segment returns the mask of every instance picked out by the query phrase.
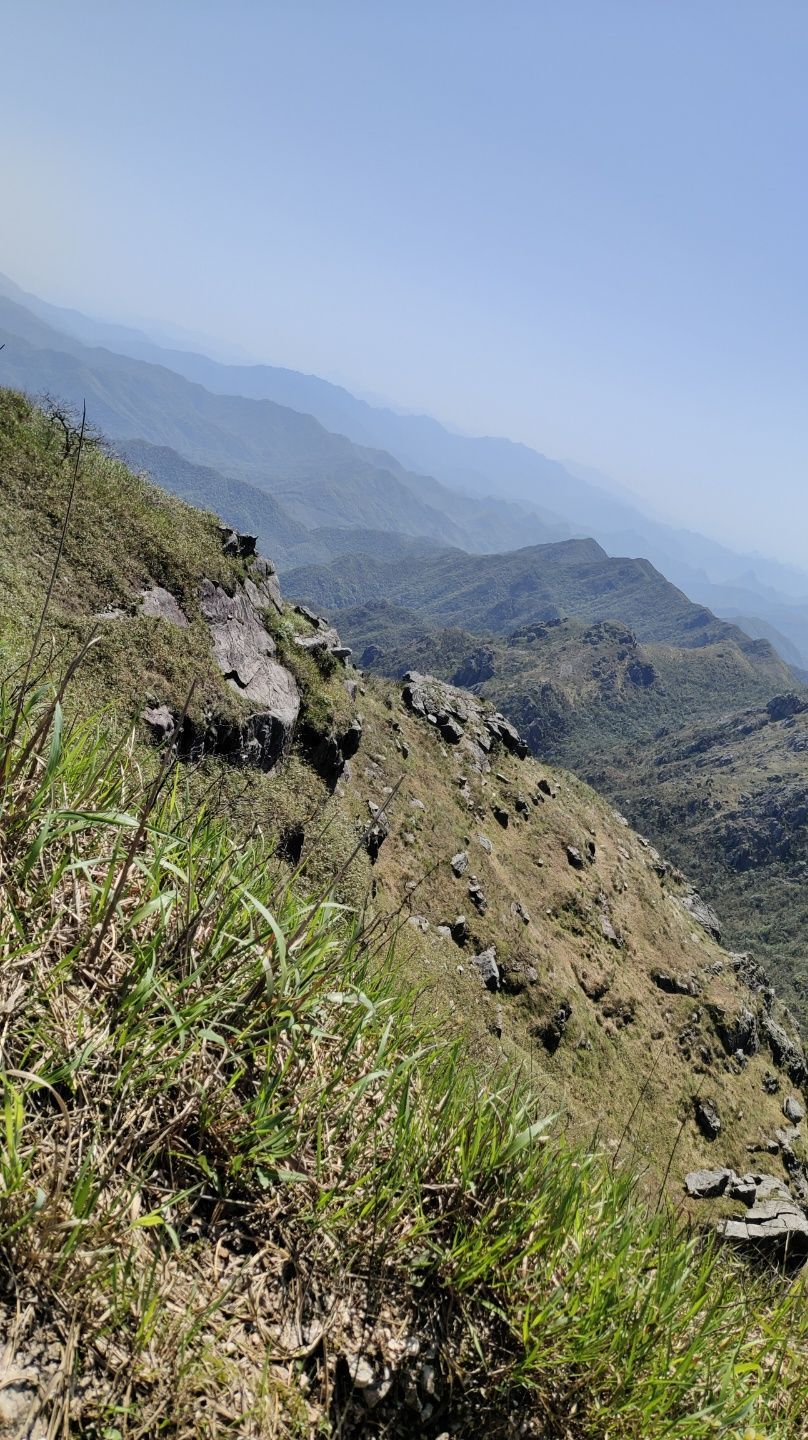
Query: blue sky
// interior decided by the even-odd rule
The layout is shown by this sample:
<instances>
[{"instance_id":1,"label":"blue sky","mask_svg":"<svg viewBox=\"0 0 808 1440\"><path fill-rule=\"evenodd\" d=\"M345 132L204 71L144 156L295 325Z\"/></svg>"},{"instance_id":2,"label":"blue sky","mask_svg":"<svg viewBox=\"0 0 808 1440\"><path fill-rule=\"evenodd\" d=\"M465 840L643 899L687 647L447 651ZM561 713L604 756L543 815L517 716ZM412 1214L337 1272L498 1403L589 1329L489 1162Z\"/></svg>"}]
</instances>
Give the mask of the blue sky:
<instances>
[{"instance_id":1,"label":"blue sky","mask_svg":"<svg viewBox=\"0 0 808 1440\"><path fill-rule=\"evenodd\" d=\"M5 1L0 62L0 148L4 177L0 269L46 298L110 318L167 320L238 343L258 358L322 374L475 432L502 433L609 472L674 519L746 546L808 564L808 185L808 6L801 0L497 0L287 0Z\"/></svg>"}]
</instances>

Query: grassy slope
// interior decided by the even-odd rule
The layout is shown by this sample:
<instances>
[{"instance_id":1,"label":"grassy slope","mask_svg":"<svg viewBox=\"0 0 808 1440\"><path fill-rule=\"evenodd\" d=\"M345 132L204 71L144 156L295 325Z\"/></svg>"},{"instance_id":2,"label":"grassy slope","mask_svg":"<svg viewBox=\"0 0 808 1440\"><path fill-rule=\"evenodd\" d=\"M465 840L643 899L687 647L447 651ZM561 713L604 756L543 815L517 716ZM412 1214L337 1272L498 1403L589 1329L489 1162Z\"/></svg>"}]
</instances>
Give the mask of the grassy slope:
<instances>
[{"instance_id":1,"label":"grassy slope","mask_svg":"<svg viewBox=\"0 0 808 1440\"><path fill-rule=\"evenodd\" d=\"M704 1404L740 1437L743 1400L762 1386L756 1412L771 1436L797 1436L804 1394L799 1342L788 1360L791 1390L739 1361L776 1350L797 1320L798 1289L779 1291L787 1310L762 1318L772 1297L753 1293L726 1256L720 1263L688 1246L664 1206L654 1220L628 1177L638 1165L654 1193L670 1157L674 1175L707 1155L689 1119L692 1093L708 1086L724 1114L721 1159L743 1167L747 1140L777 1124L779 1101L762 1090L763 1056L733 1075L693 1000L660 995L648 977L654 965L701 972L713 1003L735 1009L745 998L719 949L684 920L673 881L591 790L528 761L497 757L497 774L469 776L471 810L457 783L460 758L388 688L369 684L360 696L366 733L350 779L330 795L298 751L278 775L258 777L208 764L175 778L151 813L134 865L120 869L156 758L141 740L110 750L150 686L158 698L180 698L192 674L214 704L225 699L198 630L164 634L159 621L105 624L67 713L107 700L111 719L44 736L23 768L14 760L41 703L14 738L5 710L3 886L7 1031L3 1247L23 1301L16 1354L31 1354L31 1326L62 1350L49 1406L73 1408L75 1434L308 1433L345 1415L350 1435L486 1424L493 1434L511 1434L523 1419L586 1436L711 1435ZM235 580L238 568L221 557L213 521L159 495L96 452L85 455L51 625L58 644L77 644L97 606L130 601L150 577L170 586L192 614L200 574ZM48 576L70 474L51 426L3 394L0 421L5 564L0 642L8 660L20 657ZM503 962L534 963L538 981L516 995L490 996L434 923L470 906L447 861L466 842L490 906L472 925L476 945L495 943ZM359 857L340 893L370 903L365 936L352 943L340 916L304 900L331 878L376 801L401 780L389 835L374 871ZM297 661L310 715L325 729L351 710L340 675L325 678ZM394 1378L390 1402L367 1422L350 1386L350 1356L361 1353ZM390 1341L405 1330L435 1350L434 1422L423 1419L429 1381ZM271 853L273 836L293 817L305 824L304 872L295 877ZM552 1058L530 1033L563 997L574 1005L568 1035ZM535 1146L525 1126L553 1108L585 1149ZM512 799L550 777L556 790L517 822ZM597 861L580 876L566 864L565 844L596 843ZM595 1124L620 1147L616 1173L591 1147ZM603 894L626 943L618 952L599 933ZM676 1036L695 1026L712 1057L686 1055ZM493 801L508 803L513 819L505 831L490 818ZM425 933L402 923L410 906L432 923ZM200 814L201 795L225 817L226 828ZM471 1339L476 1329L489 1360L484 1378ZM599 1002L585 996L592 979L607 981ZM449 1032L464 1038L460 1052L445 1049ZM328 1346L311 1329L328 1321ZM680 1305L696 1307L683 1331ZM111 878L122 886L110 912Z\"/></svg>"},{"instance_id":2,"label":"grassy slope","mask_svg":"<svg viewBox=\"0 0 808 1440\"><path fill-rule=\"evenodd\" d=\"M359 655L373 645L372 669L398 675L411 666L471 685L504 709L539 755L575 770L609 797L701 886L724 922L727 942L738 949L753 948L796 1011L804 1030L808 1013L808 966L804 877L808 854L804 752L805 716L769 724L765 705L774 693L801 690L794 676L738 647L731 638L697 650L630 642L619 625L588 626L574 620L505 638L475 636L465 630L436 630L418 614L392 605L370 605L339 613L340 625ZM646 686L630 679L634 664L653 667L654 681ZM484 672L468 662L483 656Z\"/></svg>"}]
</instances>

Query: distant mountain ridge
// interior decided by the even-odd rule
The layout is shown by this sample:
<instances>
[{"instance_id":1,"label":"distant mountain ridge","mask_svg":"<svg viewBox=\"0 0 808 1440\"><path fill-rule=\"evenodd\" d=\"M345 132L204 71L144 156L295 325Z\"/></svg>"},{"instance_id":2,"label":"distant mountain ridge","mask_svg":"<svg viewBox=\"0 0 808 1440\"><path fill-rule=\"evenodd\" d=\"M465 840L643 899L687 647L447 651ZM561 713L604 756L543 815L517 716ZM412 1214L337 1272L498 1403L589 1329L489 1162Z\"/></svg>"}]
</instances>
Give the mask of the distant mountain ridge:
<instances>
[{"instance_id":1,"label":"distant mountain ridge","mask_svg":"<svg viewBox=\"0 0 808 1440\"><path fill-rule=\"evenodd\" d=\"M406 560L386 564L370 556L343 556L327 566L302 567L286 574L287 590L296 597L334 611L382 600L411 609L440 625L459 625L468 630L504 634L523 624L573 615L590 623L616 619L631 627L640 640L691 649L731 640L742 653L755 657L785 684L794 679L767 640L756 640L691 601L646 560L610 556L591 538L530 547L506 554L475 556L454 552L412 563Z\"/></svg>"},{"instance_id":2,"label":"distant mountain ridge","mask_svg":"<svg viewBox=\"0 0 808 1440\"><path fill-rule=\"evenodd\" d=\"M194 449L186 429L138 428L133 414L129 429L110 413L102 423L116 436L174 448L187 459L221 470L227 478L267 484L291 515L310 528L340 528L346 525L415 534L477 552L593 535L611 555L642 554L694 600L726 619L739 620L752 636L767 635L790 664L808 670L808 575L773 561L741 555L694 532L663 524L643 514L630 492L581 466L566 466L522 444L496 437L456 435L430 416L405 414L361 400L341 386L282 367L223 363L194 350L165 347L133 327L109 324L40 300L0 274L0 293L51 332L50 343L26 333L18 313L10 328L35 345L64 351L66 336L88 348L117 351L118 380L123 357L166 370L225 398L268 402L308 417L355 448L340 454L356 472L353 477L343 468L319 489L304 479L292 493L282 491L283 476L270 464L271 475L256 473L254 456L241 454L230 437L223 450L209 447L210 434L202 433ZM391 486L389 507L384 501L386 483L376 477L376 514L365 515L349 481L362 477L363 490L373 491L367 467L393 476L434 514L406 510L406 496ZM76 376L62 376L52 362L48 373L54 389L70 390ZM20 383L9 370L1 372L10 383ZM325 559L321 549L314 549L311 560Z\"/></svg>"}]
</instances>

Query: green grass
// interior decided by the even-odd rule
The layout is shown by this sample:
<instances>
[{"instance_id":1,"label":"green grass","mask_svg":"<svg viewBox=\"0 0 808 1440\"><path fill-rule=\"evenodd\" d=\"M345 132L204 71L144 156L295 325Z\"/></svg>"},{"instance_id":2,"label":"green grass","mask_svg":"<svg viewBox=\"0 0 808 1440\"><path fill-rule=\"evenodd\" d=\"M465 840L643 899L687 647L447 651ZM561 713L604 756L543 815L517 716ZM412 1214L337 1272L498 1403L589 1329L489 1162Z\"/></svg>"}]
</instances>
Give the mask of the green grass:
<instances>
[{"instance_id":1,"label":"green grass","mask_svg":"<svg viewBox=\"0 0 808 1440\"><path fill-rule=\"evenodd\" d=\"M144 777L124 732L116 741L107 721L68 722L47 684L16 695L11 684L0 698L3 1141L0 1156L0 1250L5 1304L18 1308L20 1353L31 1331L52 1341L61 1357L41 1404L51 1431L83 1436L246 1435L470 1433L482 1423L493 1436L525 1432L582 1437L742 1437L752 1425L772 1440L801 1435L808 1406L808 1312L801 1278L758 1276L684 1227L665 1202L652 1210L631 1174L612 1167L598 1149L568 1148L519 1081L492 1090L457 1041L412 1021L413 1007L387 954L370 963L354 918L324 894L311 900L273 874L263 845L237 843L224 822L199 808L169 757L154 777ZM349 1379L361 1353L392 1385L369 1420ZM428 1424L409 1403L418 1393L433 1409ZM418 1356L394 1345L400 1333L418 1341ZM434 1397L425 1392L424 1356L434 1370Z\"/></svg>"}]
</instances>

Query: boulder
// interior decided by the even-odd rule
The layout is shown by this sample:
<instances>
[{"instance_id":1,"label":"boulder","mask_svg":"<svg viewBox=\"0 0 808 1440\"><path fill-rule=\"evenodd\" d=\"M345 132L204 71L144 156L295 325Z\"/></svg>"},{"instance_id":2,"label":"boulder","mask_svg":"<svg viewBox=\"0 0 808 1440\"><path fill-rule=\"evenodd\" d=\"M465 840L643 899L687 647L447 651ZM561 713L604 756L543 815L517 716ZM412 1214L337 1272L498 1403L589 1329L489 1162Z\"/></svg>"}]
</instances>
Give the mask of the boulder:
<instances>
[{"instance_id":1,"label":"boulder","mask_svg":"<svg viewBox=\"0 0 808 1440\"><path fill-rule=\"evenodd\" d=\"M790 1037L784 1027L766 1011L761 1018L760 1027L764 1038L768 1044L775 1062L786 1070L794 1084L803 1087L808 1083L808 1065L800 1042L795 1038Z\"/></svg>"},{"instance_id":2,"label":"boulder","mask_svg":"<svg viewBox=\"0 0 808 1440\"><path fill-rule=\"evenodd\" d=\"M210 632L215 660L227 680L238 693L257 708L257 712L242 729L251 731L243 737L248 748L258 748L261 766L268 768L277 761L290 743L300 710L300 698L295 678L275 658L275 645L244 589L238 588L232 596L219 585L205 578L200 586L200 608Z\"/></svg>"},{"instance_id":3,"label":"boulder","mask_svg":"<svg viewBox=\"0 0 808 1440\"><path fill-rule=\"evenodd\" d=\"M794 1126L799 1126L805 1117L805 1107L795 1095L789 1095L784 1099L782 1108L785 1118Z\"/></svg>"},{"instance_id":4,"label":"boulder","mask_svg":"<svg viewBox=\"0 0 808 1440\"><path fill-rule=\"evenodd\" d=\"M694 975L675 975L666 971L656 970L651 972L651 977L654 983L665 993L695 996L699 995L699 985Z\"/></svg>"},{"instance_id":5,"label":"boulder","mask_svg":"<svg viewBox=\"0 0 808 1440\"><path fill-rule=\"evenodd\" d=\"M577 848L571 845L566 845L566 854L568 862L572 868L579 870L584 869L584 862L580 852Z\"/></svg>"},{"instance_id":6,"label":"boulder","mask_svg":"<svg viewBox=\"0 0 808 1440\"><path fill-rule=\"evenodd\" d=\"M713 1198L723 1195L732 1179L736 1178L732 1170L725 1168L720 1168L712 1170L703 1169L688 1173L685 1178L685 1186L687 1194L693 1198Z\"/></svg>"},{"instance_id":7,"label":"boulder","mask_svg":"<svg viewBox=\"0 0 808 1440\"><path fill-rule=\"evenodd\" d=\"M438 721L438 727L442 737L448 744L458 744L463 737L465 732L459 722L452 716L440 717Z\"/></svg>"},{"instance_id":8,"label":"boulder","mask_svg":"<svg viewBox=\"0 0 808 1440\"><path fill-rule=\"evenodd\" d=\"M500 803L495 803L492 807L492 812L496 820L503 828L507 828L509 821L509 812Z\"/></svg>"},{"instance_id":9,"label":"boulder","mask_svg":"<svg viewBox=\"0 0 808 1440\"><path fill-rule=\"evenodd\" d=\"M500 989L500 972L496 960L496 952L494 947L490 947L479 954L472 957L472 962L486 988L492 991Z\"/></svg>"},{"instance_id":10,"label":"boulder","mask_svg":"<svg viewBox=\"0 0 808 1440\"><path fill-rule=\"evenodd\" d=\"M179 628L187 628L189 623L187 618L177 601L171 592L158 585L140 591L140 613L148 617L160 619Z\"/></svg>"},{"instance_id":11,"label":"boulder","mask_svg":"<svg viewBox=\"0 0 808 1440\"><path fill-rule=\"evenodd\" d=\"M534 1032L549 1053L554 1054L559 1046L572 1013L572 1007L569 1001L563 1000L549 1019L542 1025L538 1026Z\"/></svg>"},{"instance_id":12,"label":"boulder","mask_svg":"<svg viewBox=\"0 0 808 1440\"><path fill-rule=\"evenodd\" d=\"M221 540L223 552L228 555L232 555L243 559L247 559L255 555L257 544L257 537L238 532L228 525L220 524L218 529Z\"/></svg>"},{"instance_id":13,"label":"boulder","mask_svg":"<svg viewBox=\"0 0 808 1440\"><path fill-rule=\"evenodd\" d=\"M469 859L467 852L461 851L452 857L450 864L454 874L458 879L463 875L468 867Z\"/></svg>"},{"instance_id":14,"label":"boulder","mask_svg":"<svg viewBox=\"0 0 808 1440\"><path fill-rule=\"evenodd\" d=\"M283 611L283 605L279 581L273 563L262 555L255 555L250 566L249 572L245 578L244 587L248 597L255 608L260 611L272 608L279 613Z\"/></svg>"}]
</instances>

